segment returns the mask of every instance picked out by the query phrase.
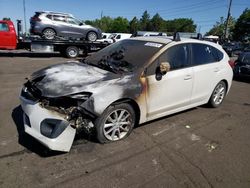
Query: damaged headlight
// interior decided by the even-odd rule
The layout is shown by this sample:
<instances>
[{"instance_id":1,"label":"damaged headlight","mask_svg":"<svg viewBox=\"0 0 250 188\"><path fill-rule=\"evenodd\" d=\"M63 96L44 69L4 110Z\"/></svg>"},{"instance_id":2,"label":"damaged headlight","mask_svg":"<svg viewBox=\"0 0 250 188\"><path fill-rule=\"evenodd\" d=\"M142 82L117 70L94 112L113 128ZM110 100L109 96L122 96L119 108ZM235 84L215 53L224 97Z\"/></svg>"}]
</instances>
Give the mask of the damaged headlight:
<instances>
[{"instance_id":1,"label":"damaged headlight","mask_svg":"<svg viewBox=\"0 0 250 188\"><path fill-rule=\"evenodd\" d=\"M92 94L93 93L85 92L81 92L83 93L78 93L67 96L74 99L87 100Z\"/></svg>"}]
</instances>

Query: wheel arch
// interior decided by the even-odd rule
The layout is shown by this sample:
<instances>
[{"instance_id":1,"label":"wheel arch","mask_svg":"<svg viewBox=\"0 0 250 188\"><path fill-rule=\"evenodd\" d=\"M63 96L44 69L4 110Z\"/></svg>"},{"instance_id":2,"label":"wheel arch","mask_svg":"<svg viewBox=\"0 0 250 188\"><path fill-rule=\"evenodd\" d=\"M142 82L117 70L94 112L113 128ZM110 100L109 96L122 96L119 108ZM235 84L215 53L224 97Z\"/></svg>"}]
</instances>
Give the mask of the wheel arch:
<instances>
[{"instance_id":1,"label":"wheel arch","mask_svg":"<svg viewBox=\"0 0 250 188\"><path fill-rule=\"evenodd\" d=\"M225 83L226 86L226 93L228 93L228 85L229 85L228 82L226 79L222 79L220 82L222 81L223 82ZM219 82L218 83L219 83Z\"/></svg>"}]
</instances>

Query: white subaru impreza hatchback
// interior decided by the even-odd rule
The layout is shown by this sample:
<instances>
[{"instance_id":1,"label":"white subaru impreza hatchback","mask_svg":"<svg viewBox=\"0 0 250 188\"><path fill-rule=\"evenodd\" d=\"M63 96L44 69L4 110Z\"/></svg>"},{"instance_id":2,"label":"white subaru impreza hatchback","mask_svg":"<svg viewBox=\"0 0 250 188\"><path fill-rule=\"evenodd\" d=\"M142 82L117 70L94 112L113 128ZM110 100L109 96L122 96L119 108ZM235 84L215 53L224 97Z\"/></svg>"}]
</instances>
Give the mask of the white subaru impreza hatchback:
<instances>
[{"instance_id":1,"label":"white subaru impreza hatchback","mask_svg":"<svg viewBox=\"0 0 250 188\"><path fill-rule=\"evenodd\" d=\"M228 62L229 58L220 45L214 43L193 39L149 37L141 37L123 40L107 47L88 57L81 62L69 62L47 67L32 74L24 85L20 96L25 129L27 133L52 150L69 151L76 133L83 129L95 131L97 139L102 143L121 140L129 135L135 125L204 104L208 104L213 107L218 107L223 101L231 86L233 74Z\"/></svg>"}]
</instances>

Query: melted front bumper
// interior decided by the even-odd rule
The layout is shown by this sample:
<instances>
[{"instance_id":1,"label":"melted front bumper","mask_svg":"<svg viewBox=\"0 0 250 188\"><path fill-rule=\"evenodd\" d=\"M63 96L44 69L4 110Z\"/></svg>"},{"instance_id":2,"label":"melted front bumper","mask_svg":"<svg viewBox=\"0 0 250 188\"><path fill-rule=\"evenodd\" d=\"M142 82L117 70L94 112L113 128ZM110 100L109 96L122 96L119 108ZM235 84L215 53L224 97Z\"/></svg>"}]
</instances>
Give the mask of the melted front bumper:
<instances>
[{"instance_id":1,"label":"melted front bumper","mask_svg":"<svg viewBox=\"0 0 250 188\"><path fill-rule=\"evenodd\" d=\"M27 133L36 139L41 143L47 147L52 150L68 152L72 145L76 132L76 130L70 126L69 122L66 121L59 113L53 112L41 107L38 102L32 101L20 96L21 105L24 113L23 117L25 132Z\"/></svg>"}]
</instances>

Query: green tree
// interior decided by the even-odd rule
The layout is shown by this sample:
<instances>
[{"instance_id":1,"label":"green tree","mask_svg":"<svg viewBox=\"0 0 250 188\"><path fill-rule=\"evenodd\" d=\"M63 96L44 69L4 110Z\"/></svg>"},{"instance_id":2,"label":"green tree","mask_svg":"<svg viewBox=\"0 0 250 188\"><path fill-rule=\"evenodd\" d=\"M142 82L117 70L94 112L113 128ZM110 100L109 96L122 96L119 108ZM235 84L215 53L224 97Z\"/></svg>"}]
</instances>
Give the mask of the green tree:
<instances>
[{"instance_id":1,"label":"green tree","mask_svg":"<svg viewBox=\"0 0 250 188\"><path fill-rule=\"evenodd\" d=\"M92 26L100 28L103 32L109 32L111 29L113 23L113 19L112 18L108 16L105 16L100 19L90 20L86 20L85 23L89 25L93 25Z\"/></svg>"},{"instance_id":2,"label":"green tree","mask_svg":"<svg viewBox=\"0 0 250 188\"><path fill-rule=\"evenodd\" d=\"M124 33L122 32L126 33L129 32L129 23L127 19L122 17L118 17L114 19L110 29L110 32L120 32Z\"/></svg>"},{"instance_id":3,"label":"green tree","mask_svg":"<svg viewBox=\"0 0 250 188\"><path fill-rule=\"evenodd\" d=\"M233 36L234 40L242 40L246 37L250 37L250 9L246 8L237 20L235 26L235 27L233 31Z\"/></svg>"},{"instance_id":4,"label":"green tree","mask_svg":"<svg viewBox=\"0 0 250 188\"><path fill-rule=\"evenodd\" d=\"M215 35L221 37L223 36L225 28L225 20L222 16L220 19L220 21L217 21L213 26L206 34L207 35Z\"/></svg>"},{"instance_id":5,"label":"green tree","mask_svg":"<svg viewBox=\"0 0 250 188\"><path fill-rule=\"evenodd\" d=\"M223 18L225 17L220 17L220 21L217 21L213 26L206 34L207 35L215 35L221 37L219 38L223 38L225 34L225 29L226 19ZM234 28L235 24L235 20L234 18L230 16L229 19L228 26L229 30L229 34L228 38L231 39L232 39L232 32Z\"/></svg>"},{"instance_id":6,"label":"green tree","mask_svg":"<svg viewBox=\"0 0 250 188\"><path fill-rule=\"evenodd\" d=\"M140 30L145 30L146 31L150 29L150 16L148 12L147 13L147 9L146 12L145 10L140 20Z\"/></svg>"},{"instance_id":7,"label":"green tree","mask_svg":"<svg viewBox=\"0 0 250 188\"><path fill-rule=\"evenodd\" d=\"M172 35L175 32L195 32L196 30L196 26L193 21L192 19L184 18L179 18L177 19L171 20L167 20L166 23L166 27L169 33L170 32Z\"/></svg>"},{"instance_id":8,"label":"green tree","mask_svg":"<svg viewBox=\"0 0 250 188\"><path fill-rule=\"evenodd\" d=\"M129 29L130 33L134 33L139 30L140 24L138 19L136 18L138 17L134 17L129 23Z\"/></svg>"},{"instance_id":9,"label":"green tree","mask_svg":"<svg viewBox=\"0 0 250 188\"><path fill-rule=\"evenodd\" d=\"M108 16L104 16L100 21L100 27L99 27L102 31L106 32L110 32L109 31L112 26L114 20L110 17Z\"/></svg>"},{"instance_id":10,"label":"green tree","mask_svg":"<svg viewBox=\"0 0 250 188\"><path fill-rule=\"evenodd\" d=\"M152 17L152 19L150 21L150 30L155 31L162 31L164 28L165 22L163 18L157 13Z\"/></svg>"},{"instance_id":11,"label":"green tree","mask_svg":"<svg viewBox=\"0 0 250 188\"><path fill-rule=\"evenodd\" d=\"M8 17L5 17L1 20L10 21L12 19Z\"/></svg>"}]
</instances>

